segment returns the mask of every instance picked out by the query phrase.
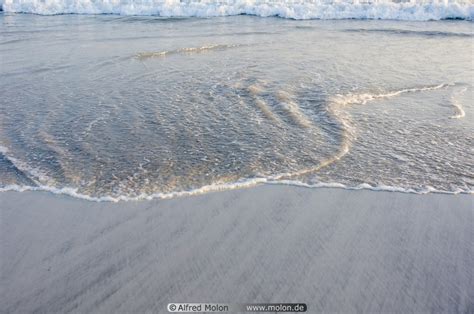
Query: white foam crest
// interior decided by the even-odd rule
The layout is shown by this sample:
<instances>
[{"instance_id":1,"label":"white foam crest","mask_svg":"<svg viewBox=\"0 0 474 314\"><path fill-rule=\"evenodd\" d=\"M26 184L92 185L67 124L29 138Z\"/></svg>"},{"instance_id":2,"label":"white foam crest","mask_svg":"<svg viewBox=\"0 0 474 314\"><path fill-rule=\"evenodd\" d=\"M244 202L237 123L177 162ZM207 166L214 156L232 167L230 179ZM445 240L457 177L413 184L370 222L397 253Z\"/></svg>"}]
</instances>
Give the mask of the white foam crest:
<instances>
[{"instance_id":1,"label":"white foam crest","mask_svg":"<svg viewBox=\"0 0 474 314\"><path fill-rule=\"evenodd\" d=\"M94 0L4 0L3 10L9 12L20 12L46 15L63 14L108 14L131 15L153 15L165 17L208 17L238 15L245 14L265 17L272 16L295 19L384 19L407 20L424 20L459 19L472 20L474 16L474 6L471 0L416 0L402 1L380 0Z\"/></svg>"},{"instance_id":2,"label":"white foam crest","mask_svg":"<svg viewBox=\"0 0 474 314\"><path fill-rule=\"evenodd\" d=\"M370 101L385 98L389 98L401 95L402 94L415 92L430 91L439 89L447 87L453 85L444 83L438 85L428 86L416 88L403 89L391 92L385 93L374 94L368 93L350 94L344 95L337 95L331 99L331 102L335 103L340 106L343 106L351 104L365 104Z\"/></svg>"}]
</instances>

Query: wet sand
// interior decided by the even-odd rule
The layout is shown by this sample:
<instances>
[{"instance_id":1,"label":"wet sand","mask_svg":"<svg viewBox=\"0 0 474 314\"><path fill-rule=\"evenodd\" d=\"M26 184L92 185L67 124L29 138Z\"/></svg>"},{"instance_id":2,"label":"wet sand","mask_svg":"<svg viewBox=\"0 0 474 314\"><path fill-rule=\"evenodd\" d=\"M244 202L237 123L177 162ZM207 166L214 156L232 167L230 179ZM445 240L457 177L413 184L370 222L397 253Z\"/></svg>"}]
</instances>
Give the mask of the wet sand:
<instances>
[{"instance_id":1,"label":"wet sand","mask_svg":"<svg viewBox=\"0 0 474 314\"><path fill-rule=\"evenodd\" d=\"M222 302L231 304L253 302L307 302L309 313L472 313L474 309L474 218L474 195L415 194L335 189L311 189L289 186L263 185L254 188L212 193L192 197L138 202L102 203L90 202L43 192L0 192L1 295L0 302L3 313L53 312L130 313L167 313L166 307L169 302Z\"/></svg>"}]
</instances>

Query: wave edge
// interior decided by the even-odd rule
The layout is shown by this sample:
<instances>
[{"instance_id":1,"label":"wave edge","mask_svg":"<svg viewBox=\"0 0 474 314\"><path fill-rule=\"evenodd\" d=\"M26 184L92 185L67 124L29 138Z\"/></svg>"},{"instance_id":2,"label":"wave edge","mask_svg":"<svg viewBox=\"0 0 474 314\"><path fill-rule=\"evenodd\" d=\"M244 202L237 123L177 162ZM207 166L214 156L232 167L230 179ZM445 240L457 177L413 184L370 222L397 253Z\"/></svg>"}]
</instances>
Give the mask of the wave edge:
<instances>
[{"instance_id":1,"label":"wave edge","mask_svg":"<svg viewBox=\"0 0 474 314\"><path fill-rule=\"evenodd\" d=\"M233 183L213 184L191 190L175 192L165 193L141 194L137 196L128 196L124 195L116 196L107 195L103 196L93 196L79 193L77 189L65 187L63 188L57 188L49 186L31 186L9 185L0 188L0 192L17 192L36 191L47 192L58 195L65 195L71 197L88 201L99 202L118 202L141 201L157 199L169 199L188 196L192 196L205 194L213 192L226 191L253 187L264 184L273 185L285 185L309 188L336 188L348 190L364 190L394 192L414 194L421 195L433 193L438 194L448 194L452 195L463 194L474 194L474 190L466 190L458 189L454 191L441 190L430 186L427 186L422 189L417 190L412 188L407 188L385 185L371 185L368 183L364 183L354 186L348 186L341 183L333 182L304 183L299 181L287 180L276 181L266 178L255 178L253 179L243 180Z\"/></svg>"}]
</instances>

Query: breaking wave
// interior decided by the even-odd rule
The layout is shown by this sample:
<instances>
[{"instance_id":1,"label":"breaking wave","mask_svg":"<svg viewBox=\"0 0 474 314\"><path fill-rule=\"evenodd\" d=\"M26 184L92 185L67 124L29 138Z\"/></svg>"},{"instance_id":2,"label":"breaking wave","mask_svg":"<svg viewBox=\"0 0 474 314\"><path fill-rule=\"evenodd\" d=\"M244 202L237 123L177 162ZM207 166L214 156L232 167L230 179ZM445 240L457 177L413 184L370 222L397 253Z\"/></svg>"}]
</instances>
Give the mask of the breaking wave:
<instances>
[{"instance_id":1,"label":"breaking wave","mask_svg":"<svg viewBox=\"0 0 474 314\"><path fill-rule=\"evenodd\" d=\"M264 17L272 16L293 19L376 19L411 20L435 20L452 19L473 20L474 14L474 4L469 0L311 0L180 0L45 0L3 0L3 10L7 12L30 13L45 15L66 14L107 14L130 15L148 15L166 17L208 17L242 15L252 15Z\"/></svg>"}]
</instances>

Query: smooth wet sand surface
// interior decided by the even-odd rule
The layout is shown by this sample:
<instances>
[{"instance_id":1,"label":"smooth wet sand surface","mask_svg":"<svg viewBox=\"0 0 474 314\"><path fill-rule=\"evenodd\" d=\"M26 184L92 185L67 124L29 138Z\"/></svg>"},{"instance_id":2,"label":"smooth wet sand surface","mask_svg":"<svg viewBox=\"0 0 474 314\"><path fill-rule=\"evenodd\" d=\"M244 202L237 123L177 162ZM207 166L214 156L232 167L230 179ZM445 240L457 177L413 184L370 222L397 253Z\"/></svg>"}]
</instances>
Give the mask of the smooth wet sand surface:
<instances>
[{"instance_id":1,"label":"smooth wet sand surface","mask_svg":"<svg viewBox=\"0 0 474 314\"><path fill-rule=\"evenodd\" d=\"M474 309L474 248L473 195L413 194L335 189L311 189L287 186L264 185L254 188L213 193L197 196L155 201L111 203L95 203L42 192L0 192L1 313L64 313L68 312L93 313L167 313L166 307L169 302L223 302L228 303L265 302L306 302L310 313L472 313Z\"/></svg>"}]
</instances>

